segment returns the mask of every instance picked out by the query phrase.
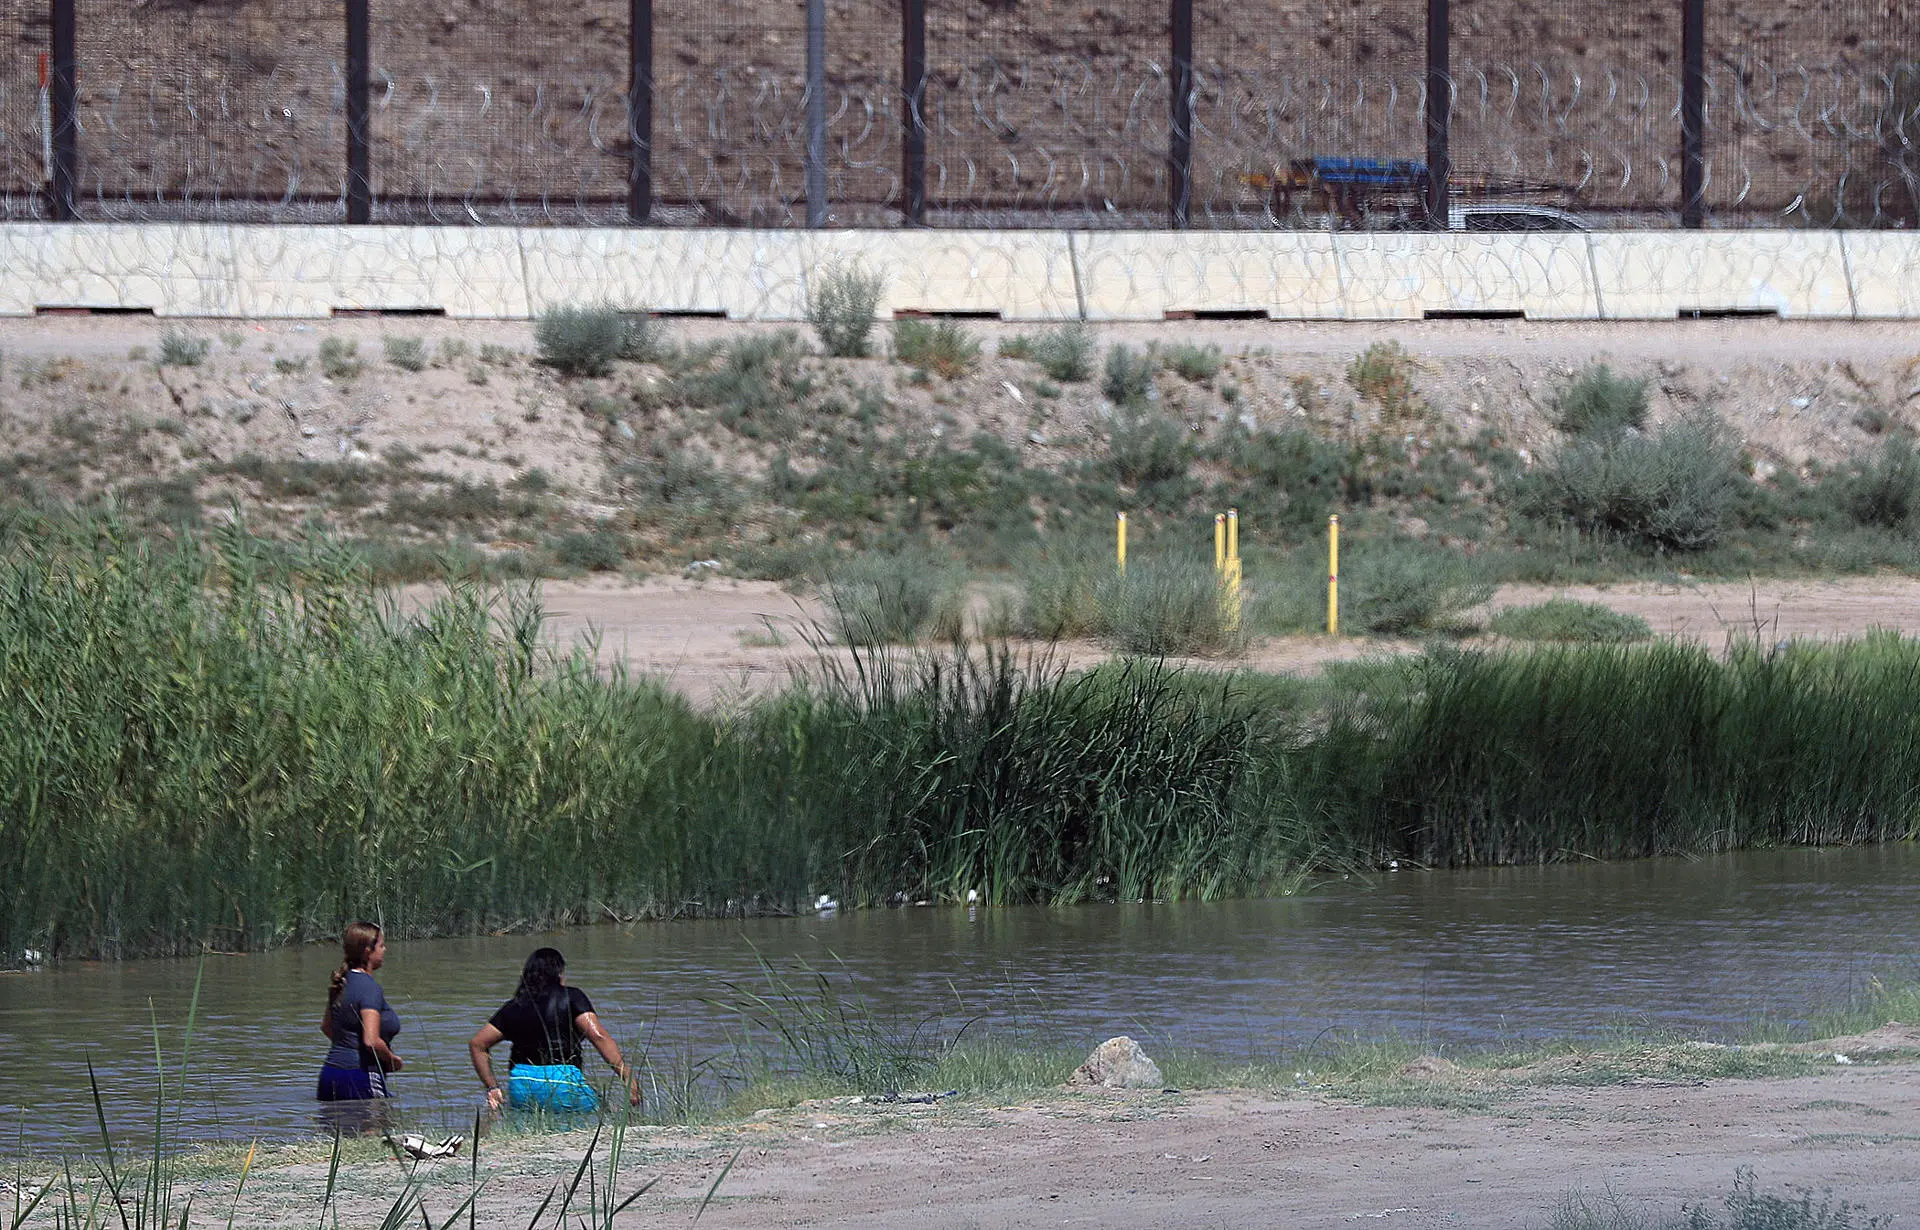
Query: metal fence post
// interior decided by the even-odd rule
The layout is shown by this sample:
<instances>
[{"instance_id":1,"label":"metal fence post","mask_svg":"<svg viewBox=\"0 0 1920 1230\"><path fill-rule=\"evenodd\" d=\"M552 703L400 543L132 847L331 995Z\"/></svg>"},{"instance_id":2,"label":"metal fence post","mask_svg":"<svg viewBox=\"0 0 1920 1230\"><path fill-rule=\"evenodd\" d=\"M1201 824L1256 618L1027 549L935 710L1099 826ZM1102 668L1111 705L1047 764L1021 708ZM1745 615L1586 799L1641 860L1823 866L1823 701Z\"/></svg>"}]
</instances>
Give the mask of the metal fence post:
<instances>
[{"instance_id":1,"label":"metal fence post","mask_svg":"<svg viewBox=\"0 0 1920 1230\"><path fill-rule=\"evenodd\" d=\"M653 0L630 0L630 74L628 100L628 118L630 149L627 215L631 223L644 224L650 220L653 190L651 167L653 124Z\"/></svg>"},{"instance_id":2,"label":"metal fence post","mask_svg":"<svg viewBox=\"0 0 1920 1230\"><path fill-rule=\"evenodd\" d=\"M1450 134L1454 92L1450 69L1450 0L1427 0L1426 128L1427 176L1425 204L1429 225L1438 230L1447 231L1450 221Z\"/></svg>"},{"instance_id":3,"label":"metal fence post","mask_svg":"<svg viewBox=\"0 0 1920 1230\"><path fill-rule=\"evenodd\" d=\"M1169 226L1174 229L1186 229L1190 221L1193 151L1193 0L1171 0L1170 20L1172 81L1170 104L1169 178Z\"/></svg>"},{"instance_id":4,"label":"metal fence post","mask_svg":"<svg viewBox=\"0 0 1920 1230\"><path fill-rule=\"evenodd\" d=\"M51 217L57 221L77 220L76 200L78 175L77 55L77 31L76 0L51 0L51 61L48 82L51 161L48 204Z\"/></svg>"},{"instance_id":5,"label":"metal fence post","mask_svg":"<svg viewBox=\"0 0 1920 1230\"><path fill-rule=\"evenodd\" d=\"M345 111L347 134L347 177L346 190L347 222L357 224L371 223L372 208L370 140L370 17L369 0L346 0L346 84Z\"/></svg>"},{"instance_id":6,"label":"metal fence post","mask_svg":"<svg viewBox=\"0 0 1920 1230\"><path fill-rule=\"evenodd\" d=\"M826 133L825 82L826 24L824 0L806 0L806 82L804 175L807 205L807 225L811 228L824 227L827 219L826 181Z\"/></svg>"},{"instance_id":7,"label":"metal fence post","mask_svg":"<svg viewBox=\"0 0 1920 1230\"><path fill-rule=\"evenodd\" d=\"M924 225L926 202L926 132L925 109L927 81L925 40L925 0L902 0L902 82L904 113L902 117L902 179L904 221L910 225Z\"/></svg>"},{"instance_id":8,"label":"metal fence post","mask_svg":"<svg viewBox=\"0 0 1920 1230\"><path fill-rule=\"evenodd\" d=\"M1705 138L1706 75L1705 64L1705 0L1683 0L1683 69L1681 99L1682 154L1681 185L1682 202L1682 226L1696 229L1704 226L1706 169Z\"/></svg>"}]
</instances>

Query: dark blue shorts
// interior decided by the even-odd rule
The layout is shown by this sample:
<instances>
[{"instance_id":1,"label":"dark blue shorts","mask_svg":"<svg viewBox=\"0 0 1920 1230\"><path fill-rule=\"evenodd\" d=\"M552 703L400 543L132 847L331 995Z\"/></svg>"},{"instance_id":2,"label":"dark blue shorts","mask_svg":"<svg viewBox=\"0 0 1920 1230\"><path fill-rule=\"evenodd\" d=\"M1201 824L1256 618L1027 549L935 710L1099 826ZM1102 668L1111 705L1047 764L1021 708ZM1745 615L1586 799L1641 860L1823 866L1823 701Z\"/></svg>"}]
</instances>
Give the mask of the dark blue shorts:
<instances>
[{"instance_id":1,"label":"dark blue shorts","mask_svg":"<svg viewBox=\"0 0 1920 1230\"><path fill-rule=\"evenodd\" d=\"M378 1099L389 1097L384 1074L378 1071L342 1068L325 1064L319 1074L317 1100L328 1102Z\"/></svg>"}]
</instances>

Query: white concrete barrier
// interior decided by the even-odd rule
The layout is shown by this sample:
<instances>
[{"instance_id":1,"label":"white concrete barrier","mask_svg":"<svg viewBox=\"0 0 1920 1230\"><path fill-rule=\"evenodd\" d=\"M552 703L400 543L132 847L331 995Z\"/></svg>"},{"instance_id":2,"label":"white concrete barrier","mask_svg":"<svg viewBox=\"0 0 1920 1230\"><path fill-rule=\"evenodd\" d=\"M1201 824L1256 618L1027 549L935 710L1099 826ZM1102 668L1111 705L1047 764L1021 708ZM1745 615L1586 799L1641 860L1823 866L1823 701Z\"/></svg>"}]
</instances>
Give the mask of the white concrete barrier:
<instances>
[{"instance_id":1,"label":"white concrete barrier","mask_svg":"<svg viewBox=\"0 0 1920 1230\"><path fill-rule=\"evenodd\" d=\"M1847 265L1856 315L1863 319L1920 319L1920 233L1854 231L1838 236Z\"/></svg>"},{"instance_id":2,"label":"white concrete barrier","mask_svg":"<svg viewBox=\"0 0 1920 1230\"><path fill-rule=\"evenodd\" d=\"M662 312L719 314L736 320L802 320L812 279L837 264L884 274L881 313L953 313L1031 320L1156 320L1183 314L1259 315L1296 320L1399 320L1441 313L1520 313L1534 319L1669 319L1681 313L1759 311L1800 318L1920 318L1920 233L1793 231L1656 232L1495 236L1425 233L946 231L780 231L0 223L0 314L22 315L49 308L147 310L163 317L322 317L336 311L440 311L455 317L526 319L547 304L604 300Z\"/></svg>"},{"instance_id":3,"label":"white concrete barrier","mask_svg":"<svg viewBox=\"0 0 1920 1230\"><path fill-rule=\"evenodd\" d=\"M1340 319L1344 315L1340 273L1332 235L1308 232L1087 232L1074 235L1087 320L1156 320L1183 313L1257 313L1279 319Z\"/></svg>"},{"instance_id":4,"label":"white concrete barrier","mask_svg":"<svg viewBox=\"0 0 1920 1230\"><path fill-rule=\"evenodd\" d=\"M1596 299L1586 236L1575 234L1492 235L1355 232L1337 235L1346 319L1358 320L1416 320L1435 313L1472 314L1521 314L1534 319L1592 319L1596 314Z\"/></svg>"},{"instance_id":5,"label":"white concrete barrier","mask_svg":"<svg viewBox=\"0 0 1920 1230\"><path fill-rule=\"evenodd\" d=\"M1814 231L1675 232L1597 233L1589 237L1599 301L1598 314L1603 319L1671 319L1683 312L1773 312L1782 317L1841 318L1853 316L1853 298L1837 233Z\"/></svg>"}]
</instances>

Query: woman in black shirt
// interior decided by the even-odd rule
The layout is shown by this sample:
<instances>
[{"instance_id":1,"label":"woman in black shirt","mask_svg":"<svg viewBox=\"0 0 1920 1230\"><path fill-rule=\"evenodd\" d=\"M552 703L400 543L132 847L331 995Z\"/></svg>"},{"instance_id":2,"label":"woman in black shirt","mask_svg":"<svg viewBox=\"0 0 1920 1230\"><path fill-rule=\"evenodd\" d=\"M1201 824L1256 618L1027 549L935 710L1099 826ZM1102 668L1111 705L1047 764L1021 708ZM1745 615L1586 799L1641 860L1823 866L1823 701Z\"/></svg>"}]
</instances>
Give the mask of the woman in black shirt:
<instances>
[{"instance_id":1,"label":"woman in black shirt","mask_svg":"<svg viewBox=\"0 0 1920 1230\"><path fill-rule=\"evenodd\" d=\"M581 1070L582 1038L591 1043L627 1087L630 1105L641 1101L637 1077L624 1061L618 1045L601 1024L587 995L564 984L565 959L558 950L544 946L528 956L516 993L477 1031L470 1043L471 1062L487 1091L488 1106L497 1111L504 1102L516 1109L539 1109L570 1114L598 1110L599 1099ZM508 1081L504 1092L494 1076L490 1052L503 1038L511 1043Z\"/></svg>"}]
</instances>

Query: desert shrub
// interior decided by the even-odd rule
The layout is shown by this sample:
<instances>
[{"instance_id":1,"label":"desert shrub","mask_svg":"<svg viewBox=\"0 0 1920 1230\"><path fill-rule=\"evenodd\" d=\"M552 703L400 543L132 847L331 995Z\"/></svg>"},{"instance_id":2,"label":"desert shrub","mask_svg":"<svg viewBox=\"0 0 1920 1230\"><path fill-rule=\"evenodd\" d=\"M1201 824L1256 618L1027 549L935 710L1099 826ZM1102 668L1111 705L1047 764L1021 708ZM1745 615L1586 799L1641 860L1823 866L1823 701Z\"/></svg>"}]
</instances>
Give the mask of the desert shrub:
<instances>
[{"instance_id":1,"label":"desert shrub","mask_svg":"<svg viewBox=\"0 0 1920 1230\"><path fill-rule=\"evenodd\" d=\"M618 571L624 562L624 553L617 537L604 528L587 532L568 532L554 541L552 549L556 561L565 567L593 571Z\"/></svg>"},{"instance_id":2,"label":"desert shrub","mask_svg":"<svg viewBox=\"0 0 1920 1230\"><path fill-rule=\"evenodd\" d=\"M1909 526L1920 503L1920 457L1916 457L1911 440L1902 433L1890 437L1868 458L1858 463L1841 484L1842 498L1847 512L1857 524L1902 530Z\"/></svg>"},{"instance_id":3,"label":"desert shrub","mask_svg":"<svg viewBox=\"0 0 1920 1230\"><path fill-rule=\"evenodd\" d=\"M893 350L896 358L950 379L968 372L978 361L981 349L979 341L958 322L947 320L902 319L894 322L892 329Z\"/></svg>"},{"instance_id":4,"label":"desert shrub","mask_svg":"<svg viewBox=\"0 0 1920 1230\"><path fill-rule=\"evenodd\" d=\"M1540 604L1505 608L1493 614L1490 623L1491 632L1513 640L1592 643L1636 642L1651 639L1652 630L1645 620L1638 616L1615 611L1601 604L1556 598Z\"/></svg>"},{"instance_id":5,"label":"desert shrub","mask_svg":"<svg viewBox=\"0 0 1920 1230\"><path fill-rule=\"evenodd\" d=\"M359 359L357 342L337 337L324 339L319 347L318 358L322 372L327 378L337 380L351 379L361 373L363 365Z\"/></svg>"},{"instance_id":6,"label":"desert shrub","mask_svg":"<svg viewBox=\"0 0 1920 1230\"><path fill-rule=\"evenodd\" d=\"M1346 373L1349 385L1364 398L1378 404L1390 420L1409 416L1417 412L1420 406L1413 384L1414 361L1397 342L1375 342L1350 363Z\"/></svg>"},{"instance_id":7,"label":"desert shrub","mask_svg":"<svg viewBox=\"0 0 1920 1230\"><path fill-rule=\"evenodd\" d=\"M1230 626L1218 575L1205 560L1145 559L1130 563L1126 574L1110 574L1101 584L1096 595L1099 637L1123 653L1155 657L1173 655L1217 656L1236 653L1245 645L1240 629Z\"/></svg>"},{"instance_id":8,"label":"desert shrub","mask_svg":"<svg viewBox=\"0 0 1920 1230\"><path fill-rule=\"evenodd\" d=\"M1373 543L1355 542L1342 553L1340 581L1344 628L1376 635L1400 636L1460 631L1465 612L1491 599L1496 586L1479 578L1469 561L1458 553L1380 540Z\"/></svg>"},{"instance_id":9,"label":"desert shrub","mask_svg":"<svg viewBox=\"0 0 1920 1230\"><path fill-rule=\"evenodd\" d=\"M1025 635L1051 641L1090 637L1099 630L1098 598L1100 585L1113 571L1113 560L1103 557L1101 548L1089 543L1082 552L1066 548L1028 561L1019 574L1019 599L1015 623Z\"/></svg>"},{"instance_id":10,"label":"desert shrub","mask_svg":"<svg viewBox=\"0 0 1920 1230\"><path fill-rule=\"evenodd\" d=\"M812 387L801 369L801 340L792 329L744 337L714 354L711 366L681 376L678 387L689 405L712 408L722 424L750 438L782 438L793 432L801 402Z\"/></svg>"},{"instance_id":11,"label":"desert shrub","mask_svg":"<svg viewBox=\"0 0 1920 1230\"><path fill-rule=\"evenodd\" d=\"M206 360L211 350L212 340L177 329L168 329L160 336L158 366L197 366Z\"/></svg>"},{"instance_id":12,"label":"desert shrub","mask_svg":"<svg viewBox=\"0 0 1920 1230\"><path fill-rule=\"evenodd\" d=\"M945 639L958 639L963 628L965 594L962 578L945 565L919 552L865 555L853 558L830 571L824 594L831 631L839 643L852 646L914 643L929 635Z\"/></svg>"},{"instance_id":13,"label":"desert shrub","mask_svg":"<svg viewBox=\"0 0 1920 1230\"><path fill-rule=\"evenodd\" d=\"M1116 405L1125 406L1146 401L1152 388L1152 378L1157 365L1152 353L1137 352L1125 344L1114 344L1107 352L1102 389L1103 394Z\"/></svg>"},{"instance_id":14,"label":"desert shrub","mask_svg":"<svg viewBox=\"0 0 1920 1230\"><path fill-rule=\"evenodd\" d=\"M1193 457L1193 451L1185 426L1166 415L1149 410L1136 403L1126 403L1116 412L1108 445L1110 465L1121 482L1135 486L1143 486L1185 477Z\"/></svg>"},{"instance_id":15,"label":"desert shrub","mask_svg":"<svg viewBox=\"0 0 1920 1230\"><path fill-rule=\"evenodd\" d=\"M1295 539L1318 532L1348 486L1355 459L1349 447L1299 428L1242 432L1236 428L1220 435L1210 458L1226 467L1232 474L1220 502L1239 507L1283 538Z\"/></svg>"},{"instance_id":16,"label":"desert shrub","mask_svg":"<svg viewBox=\"0 0 1920 1230\"><path fill-rule=\"evenodd\" d=\"M1217 574L1206 561L1136 556L1124 575L1117 572L1110 545L1089 543L1082 550L1061 552L1030 561L1020 572L1017 624L1025 635L1051 640L1094 638L1124 653L1148 656L1184 655L1207 656L1234 654L1245 646L1241 629L1230 626Z\"/></svg>"},{"instance_id":17,"label":"desert shrub","mask_svg":"<svg viewBox=\"0 0 1920 1230\"><path fill-rule=\"evenodd\" d=\"M1513 501L1518 510L1539 515L1563 515L1584 531L1612 536L1654 551L1697 551L1716 545L1742 480L1734 451L1718 418L1704 412L1671 424L1652 435L1582 436L1562 448L1548 465L1518 481Z\"/></svg>"},{"instance_id":18,"label":"desert shrub","mask_svg":"<svg viewBox=\"0 0 1920 1230\"><path fill-rule=\"evenodd\" d=\"M1644 428L1648 413L1648 380L1618 377L1605 364L1593 364L1582 370L1572 381L1557 392L1553 401L1553 421L1563 431L1576 435L1618 435L1630 428Z\"/></svg>"},{"instance_id":19,"label":"desert shrub","mask_svg":"<svg viewBox=\"0 0 1920 1230\"><path fill-rule=\"evenodd\" d=\"M409 372L419 372L426 368L428 357L424 341L416 337L383 337L383 346L386 359L389 364Z\"/></svg>"},{"instance_id":20,"label":"desert shrub","mask_svg":"<svg viewBox=\"0 0 1920 1230\"><path fill-rule=\"evenodd\" d=\"M1182 378L1192 383L1203 383L1214 378L1222 368L1223 356L1219 347L1211 345L1202 347L1190 344L1178 344L1165 350L1165 365Z\"/></svg>"},{"instance_id":21,"label":"desert shrub","mask_svg":"<svg viewBox=\"0 0 1920 1230\"><path fill-rule=\"evenodd\" d=\"M809 290L806 307L807 318L828 355L845 358L864 358L870 353L869 340L885 284L883 276L844 266L832 266L819 273Z\"/></svg>"},{"instance_id":22,"label":"desert shrub","mask_svg":"<svg viewBox=\"0 0 1920 1230\"><path fill-rule=\"evenodd\" d=\"M648 340L653 336L652 322L609 303L591 304L561 304L542 310L535 319L535 340L538 361L570 377L593 377L606 375L619 359L651 357Z\"/></svg>"},{"instance_id":23,"label":"desert shrub","mask_svg":"<svg viewBox=\"0 0 1920 1230\"><path fill-rule=\"evenodd\" d=\"M1082 383L1091 378L1094 342L1091 332L1084 324L1075 322L1050 331L1030 341L1024 349L1024 356L1041 366L1050 379L1063 383ZM1014 357L1006 345L1002 345L1001 354Z\"/></svg>"}]
</instances>

